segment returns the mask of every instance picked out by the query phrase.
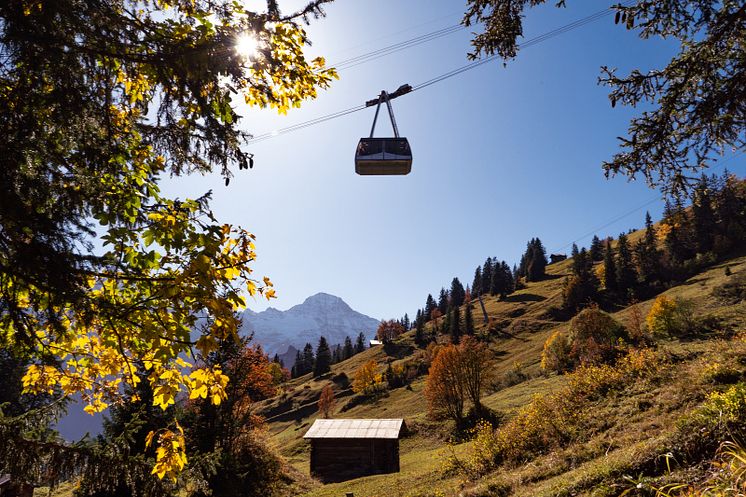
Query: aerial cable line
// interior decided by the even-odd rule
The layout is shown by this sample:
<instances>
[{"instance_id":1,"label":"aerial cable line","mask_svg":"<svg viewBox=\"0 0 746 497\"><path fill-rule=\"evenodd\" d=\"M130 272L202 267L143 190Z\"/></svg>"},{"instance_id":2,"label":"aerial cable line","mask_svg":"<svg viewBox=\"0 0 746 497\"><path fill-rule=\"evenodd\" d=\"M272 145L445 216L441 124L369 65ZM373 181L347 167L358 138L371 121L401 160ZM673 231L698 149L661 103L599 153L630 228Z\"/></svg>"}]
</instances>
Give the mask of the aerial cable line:
<instances>
[{"instance_id":1,"label":"aerial cable line","mask_svg":"<svg viewBox=\"0 0 746 497\"><path fill-rule=\"evenodd\" d=\"M343 60L328 66L340 70L348 69L409 48L420 45L453 33L463 30L464 26L457 24L401 42L367 53Z\"/></svg>"},{"instance_id":2,"label":"aerial cable line","mask_svg":"<svg viewBox=\"0 0 746 497\"><path fill-rule=\"evenodd\" d=\"M258 135L249 140L248 143L257 143L280 135L299 130L366 109L366 105L363 104L283 128ZM518 45L519 49L525 49L593 22L609 15L614 12L614 8L607 8L528 40ZM414 86L412 92L420 90L497 59L500 55L491 55L440 75Z\"/></svg>"},{"instance_id":3,"label":"aerial cable line","mask_svg":"<svg viewBox=\"0 0 746 497\"><path fill-rule=\"evenodd\" d=\"M576 21L533 38L519 45L519 49L525 49L570 31L578 28L612 14L612 9L608 8ZM419 90L470 70L492 61L500 57L498 53L470 63L466 65L443 74L413 87L413 91Z\"/></svg>"},{"instance_id":4,"label":"aerial cable line","mask_svg":"<svg viewBox=\"0 0 746 497\"><path fill-rule=\"evenodd\" d=\"M339 52L339 54L349 53L361 48L383 40L389 39L397 35L415 30L415 29L435 23L442 20L452 18L458 15L463 16L463 10L458 10L442 16L408 27L392 33L387 34L371 40L347 48ZM333 60L336 57L332 57Z\"/></svg>"}]
</instances>

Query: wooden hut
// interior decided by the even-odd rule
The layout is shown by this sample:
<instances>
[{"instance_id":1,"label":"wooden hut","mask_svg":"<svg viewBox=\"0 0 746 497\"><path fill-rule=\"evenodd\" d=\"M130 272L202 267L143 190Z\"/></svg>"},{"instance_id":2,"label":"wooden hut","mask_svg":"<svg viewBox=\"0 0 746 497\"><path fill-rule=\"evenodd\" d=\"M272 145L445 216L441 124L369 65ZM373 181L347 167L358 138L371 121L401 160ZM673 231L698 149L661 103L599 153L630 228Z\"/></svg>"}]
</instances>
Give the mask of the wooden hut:
<instances>
[{"instance_id":1,"label":"wooden hut","mask_svg":"<svg viewBox=\"0 0 746 497\"><path fill-rule=\"evenodd\" d=\"M324 481L339 481L365 475L398 472L400 468L399 463L399 440L406 428L403 419L317 419L303 438L311 441L310 473Z\"/></svg>"}]
</instances>

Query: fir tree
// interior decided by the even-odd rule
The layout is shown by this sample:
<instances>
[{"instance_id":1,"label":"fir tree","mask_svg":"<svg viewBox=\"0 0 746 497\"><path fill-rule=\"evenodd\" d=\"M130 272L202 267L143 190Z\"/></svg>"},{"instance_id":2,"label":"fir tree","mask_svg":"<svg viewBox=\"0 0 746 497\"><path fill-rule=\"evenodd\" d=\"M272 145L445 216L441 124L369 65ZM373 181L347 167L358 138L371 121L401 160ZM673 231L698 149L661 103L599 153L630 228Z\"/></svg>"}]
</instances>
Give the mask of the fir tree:
<instances>
[{"instance_id":1,"label":"fir tree","mask_svg":"<svg viewBox=\"0 0 746 497\"><path fill-rule=\"evenodd\" d=\"M303 359L301 353L301 351L297 351L296 354L295 361L291 369L291 377L296 378L302 375L302 367Z\"/></svg>"},{"instance_id":2,"label":"fir tree","mask_svg":"<svg viewBox=\"0 0 746 497\"><path fill-rule=\"evenodd\" d=\"M459 344L462 333L460 314L459 307L454 307L449 315L449 331L451 338L452 343Z\"/></svg>"},{"instance_id":3,"label":"fir tree","mask_svg":"<svg viewBox=\"0 0 746 497\"><path fill-rule=\"evenodd\" d=\"M449 307L449 297L448 292L442 287L439 296L438 304L438 308L443 315L447 314Z\"/></svg>"},{"instance_id":4,"label":"fir tree","mask_svg":"<svg viewBox=\"0 0 746 497\"><path fill-rule=\"evenodd\" d=\"M348 359L352 357L355 353L354 347L351 339L348 335L345 338L343 350L342 354L344 359Z\"/></svg>"},{"instance_id":5,"label":"fir tree","mask_svg":"<svg viewBox=\"0 0 746 497\"><path fill-rule=\"evenodd\" d=\"M579 250L577 244L573 243L572 246L571 255L573 262L573 270L576 275L582 270L582 265L586 263L579 258Z\"/></svg>"},{"instance_id":6,"label":"fir tree","mask_svg":"<svg viewBox=\"0 0 746 497\"><path fill-rule=\"evenodd\" d=\"M482 267L482 271L481 272L482 276L480 288L480 294L483 295L487 294L489 291L492 277L493 265L492 257L488 257Z\"/></svg>"},{"instance_id":7,"label":"fir tree","mask_svg":"<svg viewBox=\"0 0 746 497\"><path fill-rule=\"evenodd\" d=\"M303 375L312 372L315 364L315 359L312 345L310 343L306 343L303 350L302 357L302 364L303 368L301 374L299 375Z\"/></svg>"},{"instance_id":8,"label":"fir tree","mask_svg":"<svg viewBox=\"0 0 746 497\"><path fill-rule=\"evenodd\" d=\"M451 282L450 299L450 305L453 307L458 307L464 304L465 296L465 290L462 284L456 276Z\"/></svg>"},{"instance_id":9,"label":"fir tree","mask_svg":"<svg viewBox=\"0 0 746 497\"><path fill-rule=\"evenodd\" d=\"M603 260L604 247L602 242L597 235L594 235L590 245L589 256L593 262L598 262Z\"/></svg>"},{"instance_id":10,"label":"fir tree","mask_svg":"<svg viewBox=\"0 0 746 497\"><path fill-rule=\"evenodd\" d=\"M467 302L465 307L464 324L464 333L467 335L474 335L475 331L474 326L472 312L472 302Z\"/></svg>"},{"instance_id":11,"label":"fir tree","mask_svg":"<svg viewBox=\"0 0 746 497\"><path fill-rule=\"evenodd\" d=\"M740 246L746 242L746 199L737 193L743 189L742 183L726 169L718 182L718 192L715 199L716 206L715 211L719 234L717 251L721 254L726 253L734 247Z\"/></svg>"},{"instance_id":12,"label":"fir tree","mask_svg":"<svg viewBox=\"0 0 746 497\"><path fill-rule=\"evenodd\" d=\"M424 316L425 322L429 322L432 317L432 311L438 307L434 299L430 293L428 295L425 306L424 312Z\"/></svg>"},{"instance_id":13,"label":"fir tree","mask_svg":"<svg viewBox=\"0 0 746 497\"><path fill-rule=\"evenodd\" d=\"M656 244L656 232L649 212L646 212L645 223L645 232L643 238L641 238L636 246L635 251L636 262L640 280L648 285L658 278L658 269L659 265L658 258L658 252Z\"/></svg>"},{"instance_id":14,"label":"fir tree","mask_svg":"<svg viewBox=\"0 0 746 497\"><path fill-rule=\"evenodd\" d=\"M475 271L474 277L471 289L473 296L477 296L481 295L482 274L482 270L481 266L478 266Z\"/></svg>"},{"instance_id":15,"label":"fir tree","mask_svg":"<svg viewBox=\"0 0 746 497\"><path fill-rule=\"evenodd\" d=\"M320 336L319 342L316 353L316 356L313 368L314 376L319 376L329 371L332 361L332 354L325 336Z\"/></svg>"},{"instance_id":16,"label":"fir tree","mask_svg":"<svg viewBox=\"0 0 746 497\"><path fill-rule=\"evenodd\" d=\"M488 293L491 295L501 294L503 289L504 283L504 278L501 270L501 266L496 261L494 266L492 272Z\"/></svg>"},{"instance_id":17,"label":"fir tree","mask_svg":"<svg viewBox=\"0 0 746 497\"><path fill-rule=\"evenodd\" d=\"M611 243L611 239L607 239L604 254L604 270L605 288L609 291L616 291L618 282L614 251Z\"/></svg>"},{"instance_id":18,"label":"fir tree","mask_svg":"<svg viewBox=\"0 0 746 497\"><path fill-rule=\"evenodd\" d=\"M363 352L366 348L365 335L361 332L360 332L356 340L355 347L355 354L357 354Z\"/></svg>"},{"instance_id":19,"label":"fir tree","mask_svg":"<svg viewBox=\"0 0 746 497\"><path fill-rule=\"evenodd\" d=\"M403 318L401 323L405 330L406 331L410 330L411 329L411 325L410 320L407 313L406 312Z\"/></svg>"},{"instance_id":20,"label":"fir tree","mask_svg":"<svg viewBox=\"0 0 746 497\"><path fill-rule=\"evenodd\" d=\"M632 255L630 249L627 236L623 233L619 235L617 247L616 275L617 281L617 289L621 292L627 292L635 288L637 277L632 259Z\"/></svg>"},{"instance_id":21,"label":"fir tree","mask_svg":"<svg viewBox=\"0 0 746 497\"><path fill-rule=\"evenodd\" d=\"M694 191L691 212L692 210L693 237L697 253L705 253L711 251L713 247L713 235L716 231L715 214L713 204L713 200L710 185L710 180L703 174Z\"/></svg>"},{"instance_id":22,"label":"fir tree","mask_svg":"<svg viewBox=\"0 0 746 497\"><path fill-rule=\"evenodd\" d=\"M593 270L593 263L586 249L582 248L579 252L574 263L574 274L565 281L563 292L563 305L565 309L576 311L580 309L596 299L598 286L598 281Z\"/></svg>"},{"instance_id":23,"label":"fir tree","mask_svg":"<svg viewBox=\"0 0 746 497\"><path fill-rule=\"evenodd\" d=\"M422 345L426 342L425 336L424 319L417 319L415 323L415 341L418 345Z\"/></svg>"},{"instance_id":24,"label":"fir tree","mask_svg":"<svg viewBox=\"0 0 746 497\"><path fill-rule=\"evenodd\" d=\"M674 264L682 264L688 257L688 253L686 241L686 234L684 230L686 217L678 199L675 207L667 198L664 208L664 222L668 228L668 233L665 239L664 244L667 255Z\"/></svg>"},{"instance_id":25,"label":"fir tree","mask_svg":"<svg viewBox=\"0 0 746 497\"><path fill-rule=\"evenodd\" d=\"M546 251L542 243L539 238L533 238L528 242L526 251L521 259L521 265L518 270L526 279L526 281L540 281L545 275L545 269L548 263L546 255Z\"/></svg>"}]
</instances>

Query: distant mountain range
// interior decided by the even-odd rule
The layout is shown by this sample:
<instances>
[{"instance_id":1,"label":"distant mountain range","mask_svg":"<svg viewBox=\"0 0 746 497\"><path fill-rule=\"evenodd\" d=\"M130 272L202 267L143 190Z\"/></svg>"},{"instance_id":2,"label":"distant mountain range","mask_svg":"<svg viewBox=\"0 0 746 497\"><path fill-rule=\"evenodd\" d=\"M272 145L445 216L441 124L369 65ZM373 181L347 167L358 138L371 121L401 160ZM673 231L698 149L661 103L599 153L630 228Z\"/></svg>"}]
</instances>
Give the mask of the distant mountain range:
<instances>
[{"instance_id":1,"label":"distant mountain range","mask_svg":"<svg viewBox=\"0 0 746 497\"><path fill-rule=\"evenodd\" d=\"M254 340L261 345L270 356L276 353L284 355L290 347L301 350L306 343L311 343L315 348L321 335L325 336L330 345L342 344L347 336L354 340L361 331L367 338L371 338L379 325L379 321L354 310L340 298L326 293L318 293L307 298L304 302L285 311L270 308L258 313L248 310L242 314L241 334L254 333ZM285 360L286 367L293 366ZM294 358L295 351L290 350Z\"/></svg>"}]
</instances>

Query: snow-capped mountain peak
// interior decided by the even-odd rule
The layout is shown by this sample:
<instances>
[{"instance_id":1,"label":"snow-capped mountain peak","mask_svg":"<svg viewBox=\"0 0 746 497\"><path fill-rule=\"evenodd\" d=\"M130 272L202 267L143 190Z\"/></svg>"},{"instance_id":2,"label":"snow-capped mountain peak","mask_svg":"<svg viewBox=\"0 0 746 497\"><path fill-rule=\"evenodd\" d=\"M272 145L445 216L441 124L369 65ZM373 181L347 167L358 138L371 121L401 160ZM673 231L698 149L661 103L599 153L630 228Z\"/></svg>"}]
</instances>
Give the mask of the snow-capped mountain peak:
<instances>
[{"instance_id":1,"label":"snow-capped mountain peak","mask_svg":"<svg viewBox=\"0 0 746 497\"><path fill-rule=\"evenodd\" d=\"M260 343L269 355L276 353L284 353L291 345L298 349L302 349L306 342L316 347L320 336L325 336L329 344L342 344L347 336L354 340L361 331L367 337L372 337L380 321L353 310L342 298L322 292L306 298L303 303L296 305L285 311L269 308L261 312L244 312L242 316L242 333L254 332L254 341Z\"/></svg>"}]
</instances>

